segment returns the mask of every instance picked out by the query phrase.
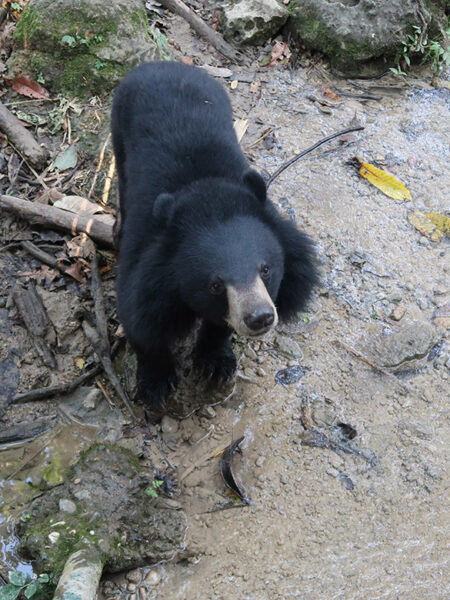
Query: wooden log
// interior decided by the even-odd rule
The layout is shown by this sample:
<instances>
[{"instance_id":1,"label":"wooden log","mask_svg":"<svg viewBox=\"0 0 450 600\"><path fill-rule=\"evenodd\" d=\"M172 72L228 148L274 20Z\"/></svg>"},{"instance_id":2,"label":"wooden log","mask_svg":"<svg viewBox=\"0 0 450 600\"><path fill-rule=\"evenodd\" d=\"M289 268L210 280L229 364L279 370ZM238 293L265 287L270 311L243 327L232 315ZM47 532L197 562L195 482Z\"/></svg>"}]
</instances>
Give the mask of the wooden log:
<instances>
[{"instance_id":1,"label":"wooden log","mask_svg":"<svg viewBox=\"0 0 450 600\"><path fill-rule=\"evenodd\" d=\"M9 110L0 101L0 130L7 134L12 143L21 155L35 168L40 168L44 166L48 158L48 154L47 150L39 145L33 136Z\"/></svg>"},{"instance_id":2,"label":"wooden log","mask_svg":"<svg viewBox=\"0 0 450 600\"><path fill-rule=\"evenodd\" d=\"M110 248L114 248L113 239L113 231L112 224L104 222L101 218L94 215L80 215L55 207L32 202L11 196L0 195L0 208L16 215L32 224L45 226L49 228L55 228L70 232L74 235L81 233L86 233L93 239L99 243Z\"/></svg>"}]
</instances>

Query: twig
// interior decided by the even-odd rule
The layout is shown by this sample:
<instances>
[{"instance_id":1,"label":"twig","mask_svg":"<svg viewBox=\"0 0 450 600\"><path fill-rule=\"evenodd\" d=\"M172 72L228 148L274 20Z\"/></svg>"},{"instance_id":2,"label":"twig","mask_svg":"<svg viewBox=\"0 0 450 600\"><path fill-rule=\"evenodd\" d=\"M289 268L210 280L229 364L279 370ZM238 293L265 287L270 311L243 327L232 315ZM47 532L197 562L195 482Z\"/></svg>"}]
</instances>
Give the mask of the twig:
<instances>
[{"instance_id":1,"label":"twig","mask_svg":"<svg viewBox=\"0 0 450 600\"><path fill-rule=\"evenodd\" d=\"M185 19L195 32L211 44L225 57L234 62L242 62L235 51L223 38L220 34L212 29L183 2L180 0L159 0L162 5L166 8Z\"/></svg>"},{"instance_id":2,"label":"twig","mask_svg":"<svg viewBox=\"0 0 450 600\"><path fill-rule=\"evenodd\" d=\"M130 404L126 394L122 387L117 375L114 370L111 359L108 352L105 351L104 344L96 330L85 320L83 320L82 325L84 332L101 362L104 370L111 384L122 401L125 405L133 420L137 422L137 418Z\"/></svg>"},{"instance_id":3,"label":"twig","mask_svg":"<svg viewBox=\"0 0 450 600\"><path fill-rule=\"evenodd\" d=\"M110 248L114 248L113 239L112 224L105 223L94 215L78 215L65 210L25 200L11 196L4 195L0 195L0 208L16 215L26 220L32 224L36 224L71 232L73 236L79 233L86 233L94 240Z\"/></svg>"},{"instance_id":4,"label":"twig","mask_svg":"<svg viewBox=\"0 0 450 600\"><path fill-rule=\"evenodd\" d=\"M50 441L51 441L60 433L62 429L62 425L57 425L54 430L50 436L40 448L34 453L22 462L17 469L6 477L6 480L10 480L22 470L26 466L32 462L40 453L48 447Z\"/></svg>"},{"instance_id":5,"label":"twig","mask_svg":"<svg viewBox=\"0 0 450 600\"><path fill-rule=\"evenodd\" d=\"M107 322L104 305L100 274L99 271L97 252L94 252L94 256L91 265L91 294L94 301L94 308L95 312L96 326L105 350L109 353L109 343Z\"/></svg>"},{"instance_id":6,"label":"twig","mask_svg":"<svg viewBox=\"0 0 450 600\"><path fill-rule=\"evenodd\" d=\"M104 187L102 197L101 204L105 206L108 203L110 190L115 171L115 156L113 155L105 178Z\"/></svg>"},{"instance_id":7,"label":"twig","mask_svg":"<svg viewBox=\"0 0 450 600\"><path fill-rule=\"evenodd\" d=\"M267 189L271 184L282 172L301 158L314 150L323 144L335 138L346 134L351 132L363 130L365 128L361 126L354 126L356 127L351 127L333 134L324 138L316 143L310 147L304 150L279 167L275 173L271 175L266 185Z\"/></svg>"},{"instance_id":8,"label":"twig","mask_svg":"<svg viewBox=\"0 0 450 600\"><path fill-rule=\"evenodd\" d=\"M357 357L362 361L371 367L375 370L385 375L390 376L395 378L393 374L372 362L361 353L353 348L354 347L349 346L340 340L335 340L335 343L339 345Z\"/></svg>"},{"instance_id":9,"label":"twig","mask_svg":"<svg viewBox=\"0 0 450 600\"><path fill-rule=\"evenodd\" d=\"M93 180L91 187L87 196L87 198L91 198L97 179L98 175L101 169L101 167L103 163L105 151L111 136L111 134L109 133L104 143L100 152L99 159L95 172Z\"/></svg>"},{"instance_id":10,"label":"twig","mask_svg":"<svg viewBox=\"0 0 450 600\"><path fill-rule=\"evenodd\" d=\"M22 404L33 401L42 400L58 395L64 395L72 392L87 381L102 371L102 365L97 365L89 371L81 375L73 381L66 384L47 387L45 388L34 389L17 395L11 402L11 404Z\"/></svg>"},{"instance_id":11,"label":"twig","mask_svg":"<svg viewBox=\"0 0 450 600\"><path fill-rule=\"evenodd\" d=\"M66 267L60 263L57 259L48 253L42 250L37 246L31 242L27 241L23 241L20 245L25 250L32 256L47 265L58 270L62 273L66 275L70 275L67 271Z\"/></svg>"},{"instance_id":12,"label":"twig","mask_svg":"<svg viewBox=\"0 0 450 600\"><path fill-rule=\"evenodd\" d=\"M107 391L99 379L98 381L97 379L96 384L99 388L103 394L105 398L111 407L115 407L115 405L111 398L110 397Z\"/></svg>"},{"instance_id":13,"label":"twig","mask_svg":"<svg viewBox=\"0 0 450 600\"><path fill-rule=\"evenodd\" d=\"M0 129L5 132L12 142L31 164L37 168L41 168L48 159L48 154L47 150L39 145L32 135L10 111L0 102Z\"/></svg>"}]
</instances>

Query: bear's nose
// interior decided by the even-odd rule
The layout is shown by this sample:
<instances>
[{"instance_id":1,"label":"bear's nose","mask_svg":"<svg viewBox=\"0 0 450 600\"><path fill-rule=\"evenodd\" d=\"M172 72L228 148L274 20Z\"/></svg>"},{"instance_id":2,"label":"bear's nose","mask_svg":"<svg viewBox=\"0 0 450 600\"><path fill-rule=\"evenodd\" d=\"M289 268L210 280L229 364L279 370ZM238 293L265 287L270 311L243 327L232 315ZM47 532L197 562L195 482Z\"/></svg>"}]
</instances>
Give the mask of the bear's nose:
<instances>
[{"instance_id":1,"label":"bear's nose","mask_svg":"<svg viewBox=\"0 0 450 600\"><path fill-rule=\"evenodd\" d=\"M268 329L272 325L274 321L274 314L272 310L262 309L253 312L244 317L244 321L247 327L252 331L257 332Z\"/></svg>"}]
</instances>

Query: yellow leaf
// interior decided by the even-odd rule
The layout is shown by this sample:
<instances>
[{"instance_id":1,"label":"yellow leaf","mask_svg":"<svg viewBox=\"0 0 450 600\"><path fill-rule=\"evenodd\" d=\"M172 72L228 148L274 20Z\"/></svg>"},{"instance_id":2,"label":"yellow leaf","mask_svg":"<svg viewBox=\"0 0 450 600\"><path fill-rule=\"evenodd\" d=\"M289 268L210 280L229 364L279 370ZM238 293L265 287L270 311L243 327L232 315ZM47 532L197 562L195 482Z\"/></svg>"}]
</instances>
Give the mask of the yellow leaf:
<instances>
[{"instance_id":1,"label":"yellow leaf","mask_svg":"<svg viewBox=\"0 0 450 600\"><path fill-rule=\"evenodd\" d=\"M369 163L360 162L359 174L379 189L388 196L394 199L399 200L406 199L411 200L411 195L408 189L399 181L393 176Z\"/></svg>"},{"instance_id":2,"label":"yellow leaf","mask_svg":"<svg viewBox=\"0 0 450 600\"><path fill-rule=\"evenodd\" d=\"M421 233L433 241L440 241L445 233L448 234L450 231L450 218L437 213L423 213L419 211L415 211L408 216L408 219L413 226Z\"/></svg>"},{"instance_id":3,"label":"yellow leaf","mask_svg":"<svg viewBox=\"0 0 450 600\"><path fill-rule=\"evenodd\" d=\"M232 81L231 80L230 87L231 85L231 89L236 89L238 85L238 80L236 79Z\"/></svg>"},{"instance_id":4,"label":"yellow leaf","mask_svg":"<svg viewBox=\"0 0 450 600\"><path fill-rule=\"evenodd\" d=\"M81 370L84 367L85 361L84 359L80 357L81 358L77 358L75 362L77 368Z\"/></svg>"}]
</instances>

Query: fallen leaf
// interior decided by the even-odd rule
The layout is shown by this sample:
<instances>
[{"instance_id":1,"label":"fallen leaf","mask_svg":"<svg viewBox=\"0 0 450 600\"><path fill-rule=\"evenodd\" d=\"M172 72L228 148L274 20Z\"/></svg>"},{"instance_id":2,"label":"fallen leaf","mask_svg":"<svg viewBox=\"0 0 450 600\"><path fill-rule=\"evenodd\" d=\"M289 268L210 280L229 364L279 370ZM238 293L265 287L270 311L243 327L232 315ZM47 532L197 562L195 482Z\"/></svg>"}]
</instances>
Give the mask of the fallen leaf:
<instances>
[{"instance_id":1,"label":"fallen leaf","mask_svg":"<svg viewBox=\"0 0 450 600\"><path fill-rule=\"evenodd\" d=\"M341 102L341 98L329 88L327 87L322 87L322 95L330 100L334 102Z\"/></svg>"},{"instance_id":2,"label":"fallen leaf","mask_svg":"<svg viewBox=\"0 0 450 600\"><path fill-rule=\"evenodd\" d=\"M272 48L271 55L271 59L268 66L274 66L278 62L281 64L285 64L291 56L291 53L286 42L282 42L276 39Z\"/></svg>"},{"instance_id":3,"label":"fallen leaf","mask_svg":"<svg viewBox=\"0 0 450 600\"><path fill-rule=\"evenodd\" d=\"M65 273L69 275L77 281L81 283L85 281L82 271L84 265L82 261L78 259L78 261L74 263L70 266L66 268Z\"/></svg>"},{"instance_id":4,"label":"fallen leaf","mask_svg":"<svg viewBox=\"0 0 450 600\"><path fill-rule=\"evenodd\" d=\"M32 81L26 76L21 75L15 77L11 80L3 77L5 83L18 93L25 96L36 99L41 99L45 100L49 98L50 94L43 86L36 82Z\"/></svg>"},{"instance_id":5,"label":"fallen leaf","mask_svg":"<svg viewBox=\"0 0 450 600\"><path fill-rule=\"evenodd\" d=\"M355 158L350 161L359 168L359 174L379 189L385 194L393 199L400 200L406 199L411 200L411 195L408 189L399 181L393 176L371 164L362 162Z\"/></svg>"},{"instance_id":6,"label":"fallen leaf","mask_svg":"<svg viewBox=\"0 0 450 600\"><path fill-rule=\"evenodd\" d=\"M96 248L94 243L87 234L83 233L74 237L67 242L67 252L70 257L74 258L91 258L94 256Z\"/></svg>"},{"instance_id":7,"label":"fallen leaf","mask_svg":"<svg viewBox=\"0 0 450 600\"><path fill-rule=\"evenodd\" d=\"M450 230L450 218L444 215L436 213L423 213L419 211L415 211L408 216L409 222L422 234L433 241L439 242L445 234L449 234Z\"/></svg>"},{"instance_id":8,"label":"fallen leaf","mask_svg":"<svg viewBox=\"0 0 450 600\"><path fill-rule=\"evenodd\" d=\"M60 275L58 271L46 265L42 265L40 269L32 271L26 272L20 272L20 274L25 276L29 279L34 279L37 283L41 284L42 282L47 280L50 283L58 276Z\"/></svg>"},{"instance_id":9,"label":"fallen leaf","mask_svg":"<svg viewBox=\"0 0 450 600\"><path fill-rule=\"evenodd\" d=\"M248 127L248 120L246 119L237 119L234 123L234 128L238 141L239 142L240 142L246 131Z\"/></svg>"},{"instance_id":10,"label":"fallen leaf","mask_svg":"<svg viewBox=\"0 0 450 600\"><path fill-rule=\"evenodd\" d=\"M49 204L53 204L54 202L63 198L65 195L56 188L49 188L38 192L38 193L34 201L39 203L48 205Z\"/></svg>"},{"instance_id":11,"label":"fallen leaf","mask_svg":"<svg viewBox=\"0 0 450 600\"><path fill-rule=\"evenodd\" d=\"M250 86L250 92L254 94L257 94L257 98L259 99L261 95L261 91L262 83L260 80L256 80L252 82Z\"/></svg>"},{"instance_id":12,"label":"fallen leaf","mask_svg":"<svg viewBox=\"0 0 450 600\"><path fill-rule=\"evenodd\" d=\"M81 357L77 358L75 362L76 366L79 370L82 370L84 366L85 362L86 361L82 358Z\"/></svg>"},{"instance_id":13,"label":"fallen leaf","mask_svg":"<svg viewBox=\"0 0 450 600\"><path fill-rule=\"evenodd\" d=\"M72 146L70 146L56 157L51 166L49 170L57 169L62 171L74 168L77 164L78 157L76 148L73 144Z\"/></svg>"},{"instance_id":14,"label":"fallen leaf","mask_svg":"<svg viewBox=\"0 0 450 600\"><path fill-rule=\"evenodd\" d=\"M186 65L191 66L193 66L194 62L192 58L187 56L183 56L181 59L181 62Z\"/></svg>"},{"instance_id":15,"label":"fallen leaf","mask_svg":"<svg viewBox=\"0 0 450 600\"><path fill-rule=\"evenodd\" d=\"M236 89L238 85L238 81L237 79L233 79L235 80L231 81L230 85L231 89Z\"/></svg>"},{"instance_id":16,"label":"fallen leaf","mask_svg":"<svg viewBox=\"0 0 450 600\"><path fill-rule=\"evenodd\" d=\"M81 215L92 215L98 213L105 213L104 209L99 205L95 203L91 202L85 198L77 196L64 196L63 198L54 202L54 207L60 208L67 211Z\"/></svg>"}]
</instances>

